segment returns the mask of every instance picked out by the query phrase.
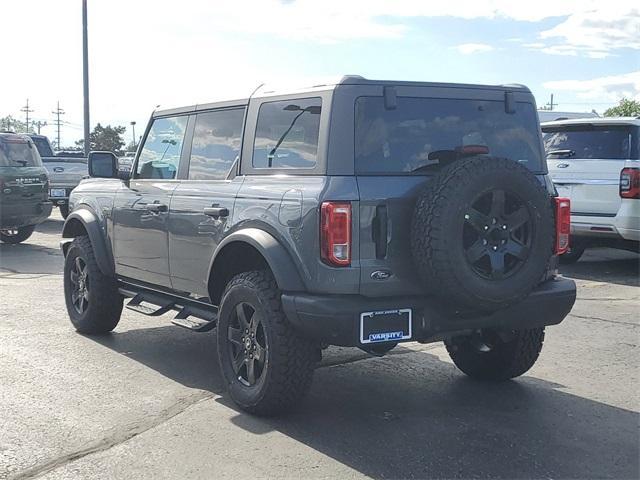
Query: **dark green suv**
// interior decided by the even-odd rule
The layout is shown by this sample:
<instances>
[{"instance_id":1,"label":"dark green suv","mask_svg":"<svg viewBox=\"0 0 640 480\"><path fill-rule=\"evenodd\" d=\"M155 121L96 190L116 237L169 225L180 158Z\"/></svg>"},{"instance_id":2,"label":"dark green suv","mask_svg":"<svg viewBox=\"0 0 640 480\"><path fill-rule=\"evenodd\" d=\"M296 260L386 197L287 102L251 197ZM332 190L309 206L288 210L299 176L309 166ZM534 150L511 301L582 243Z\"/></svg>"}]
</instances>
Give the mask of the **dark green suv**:
<instances>
[{"instance_id":1,"label":"dark green suv","mask_svg":"<svg viewBox=\"0 0 640 480\"><path fill-rule=\"evenodd\" d=\"M31 236L37 224L41 223L51 214L52 204L48 200L48 179L47 172L43 165L39 154L32 140L26 136L10 133L0 133L0 241L13 244L22 242Z\"/></svg>"}]
</instances>

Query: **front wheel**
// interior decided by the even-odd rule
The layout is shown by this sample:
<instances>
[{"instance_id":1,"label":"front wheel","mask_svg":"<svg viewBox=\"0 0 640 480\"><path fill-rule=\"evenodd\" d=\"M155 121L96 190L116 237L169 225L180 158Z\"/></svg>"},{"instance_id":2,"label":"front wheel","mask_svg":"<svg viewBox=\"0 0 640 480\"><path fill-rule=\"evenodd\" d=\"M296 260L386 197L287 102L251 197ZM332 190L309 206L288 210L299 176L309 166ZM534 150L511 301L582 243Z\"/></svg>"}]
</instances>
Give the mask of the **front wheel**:
<instances>
[{"instance_id":1,"label":"front wheel","mask_svg":"<svg viewBox=\"0 0 640 480\"><path fill-rule=\"evenodd\" d=\"M238 274L229 282L222 297L217 330L217 344L220 365L232 399L244 410L257 415L272 415L283 412L295 405L304 395L310 386L318 348L309 341L299 336L290 325L282 310L279 290L271 273L266 271L251 271Z\"/></svg>"},{"instance_id":2,"label":"front wheel","mask_svg":"<svg viewBox=\"0 0 640 480\"><path fill-rule=\"evenodd\" d=\"M448 353L456 366L464 373L470 377L480 380L493 381L504 381L522 375L530 369L538 359L544 340L544 327L539 328L507 331L497 331L490 329L486 329L468 336L455 337L445 342Z\"/></svg>"},{"instance_id":3,"label":"front wheel","mask_svg":"<svg viewBox=\"0 0 640 480\"><path fill-rule=\"evenodd\" d=\"M17 244L22 242L28 239L33 233L35 229L35 225L31 225L27 226L0 230L0 240L4 243L13 244Z\"/></svg>"},{"instance_id":4,"label":"front wheel","mask_svg":"<svg viewBox=\"0 0 640 480\"><path fill-rule=\"evenodd\" d=\"M118 324L123 306L123 297L119 294L115 278L104 275L100 270L97 264L91 242L87 236L81 236L74 239L65 257L64 272L64 293L67 310L71 321L77 331L81 333L92 334L101 334L109 332Z\"/></svg>"}]
</instances>

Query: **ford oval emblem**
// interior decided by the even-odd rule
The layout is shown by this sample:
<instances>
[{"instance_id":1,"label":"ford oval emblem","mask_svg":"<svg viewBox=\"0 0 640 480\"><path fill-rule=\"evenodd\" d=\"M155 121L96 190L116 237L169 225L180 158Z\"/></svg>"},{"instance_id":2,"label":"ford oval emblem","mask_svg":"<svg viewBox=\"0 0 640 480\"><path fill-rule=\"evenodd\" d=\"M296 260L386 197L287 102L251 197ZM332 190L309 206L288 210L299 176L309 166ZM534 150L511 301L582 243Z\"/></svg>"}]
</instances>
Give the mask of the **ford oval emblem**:
<instances>
[{"instance_id":1,"label":"ford oval emblem","mask_svg":"<svg viewBox=\"0 0 640 480\"><path fill-rule=\"evenodd\" d=\"M561 163L557 165L557 168L566 168L570 166L570 164L566 163Z\"/></svg>"},{"instance_id":2,"label":"ford oval emblem","mask_svg":"<svg viewBox=\"0 0 640 480\"><path fill-rule=\"evenodd\" d=\"M54 172L59 173L63 172L64 170L64 168L62 167L54 167L53 170Z\"/></svg>"},{"instance_id":3,"label":"ford oval emblem","mask_svg":"<svg viewBox=\"0 0 640 480\"><path fill-rule=\"evenodd\" d=\"M388 279L391 275L390 271L383 270L379 270L371 273L371 278L375 280L384 280Z\"/></svg>"}]
</instances>

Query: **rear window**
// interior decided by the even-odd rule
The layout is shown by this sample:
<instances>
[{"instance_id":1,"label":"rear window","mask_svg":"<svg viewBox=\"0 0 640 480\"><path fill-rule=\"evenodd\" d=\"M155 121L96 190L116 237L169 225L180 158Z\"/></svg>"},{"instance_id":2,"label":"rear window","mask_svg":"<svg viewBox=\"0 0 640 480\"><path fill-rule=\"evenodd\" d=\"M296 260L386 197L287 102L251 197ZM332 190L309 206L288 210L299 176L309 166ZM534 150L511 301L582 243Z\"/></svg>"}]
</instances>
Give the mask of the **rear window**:
<instances>
[{"instance_id":1,"label":"rear window","mask_svg":"<svg viewBox=\"0 0 640 480\"><path fill-rule=\"evenodd\" d=\"M6 138L4 139L0 139L0 166L21 167L41 166L40 158L36 149L32 142L21 138L11 139Z\"/></svg>"},{"instance_id":2,"label":"rear window","mask_svg":"<svg viewBox=\"0 0 640 480\"><path fill-rule=\"evenodd\" d=\"M45 138L39 137L31 137L41 157L50 157L54 155L52 151L51 147L49 143Z\"/></svg>"},{"instance_id":3,"label":"rear window","mask_svg":"<svg viewBox=\"0 0 640 480\"><path fill-rule=\"evenodd\" d=\"M398 97L396 109L385 109L383 97L361 97L356 100L355 133L355 162L358 173L372 174L381 173L400 173L429 171L427 167L439 164L443 154L450 157L465 148L515 160L534 171L542 171L542 154L540 145L539 130L535 109L531 103L515 102L515 113L506 113L503 101Z\"/></svg>"},{"instance_id":4,"label":"rear window","mask_svg":"<svg viewBox=\"0 0 640 480\"><path fill-rule=\"evenodd\" d=\"M599 125L574 125L570 126L543 127L543 137L546 154L551 158L594 159L618 159L623 160L632 158L632 150L638 150L632 147L634 143L634 128L627 126ZM637 152L634 152L637 157Z\"/></svg>"}]
</instances>

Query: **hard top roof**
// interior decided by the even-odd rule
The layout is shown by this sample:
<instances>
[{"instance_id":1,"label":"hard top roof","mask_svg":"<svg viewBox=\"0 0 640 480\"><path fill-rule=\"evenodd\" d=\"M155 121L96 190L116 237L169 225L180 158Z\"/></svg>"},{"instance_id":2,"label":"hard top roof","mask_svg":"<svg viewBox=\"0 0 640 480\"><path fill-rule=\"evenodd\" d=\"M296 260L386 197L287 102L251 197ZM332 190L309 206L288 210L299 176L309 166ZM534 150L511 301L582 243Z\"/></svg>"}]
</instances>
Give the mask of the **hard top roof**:
<instances>
[{"instance_id":1,"label":"hard top roof","mask_svg":"<svg viewBox=\"0 0 640 480\"><path fill-rule=\"evenodd\" d=\"M541 123L541 127L573 126L578 125L631 125L640 126L640 118L636 117L600 117L596 118L588 118L570 119L546 122Z\"/></svg>"},{"instance_id":2,"label":"hard top roof","mask_svg":"<svg viewBox=\"0 0 640 480\"><path fill-rule=\"evenodd\" d=\"M385 86L437 87L491 90L507 90L531 93L526 86L518 84L489 85L435 82L410 81L376 80L367 79L358 75L346 75L338 78L322 81L303 87L294 88L275 87L268 85L261 85L251 94L251 98L262 98L280 95L314 93L332 90L340 85ZM154 110L153 116L175 115L213 108L230 107L248 104L249 97L237 99L165 109Z\"/></svg>"}]
</instances>

